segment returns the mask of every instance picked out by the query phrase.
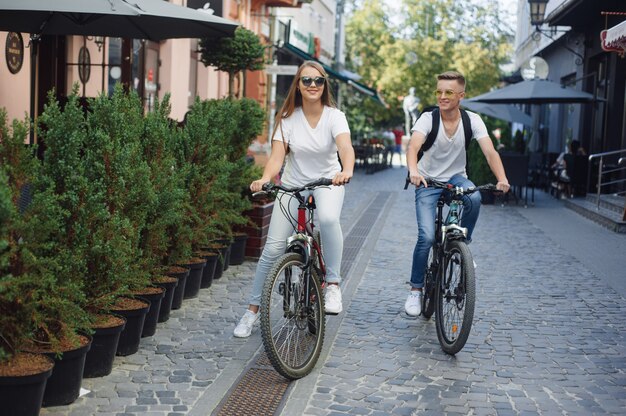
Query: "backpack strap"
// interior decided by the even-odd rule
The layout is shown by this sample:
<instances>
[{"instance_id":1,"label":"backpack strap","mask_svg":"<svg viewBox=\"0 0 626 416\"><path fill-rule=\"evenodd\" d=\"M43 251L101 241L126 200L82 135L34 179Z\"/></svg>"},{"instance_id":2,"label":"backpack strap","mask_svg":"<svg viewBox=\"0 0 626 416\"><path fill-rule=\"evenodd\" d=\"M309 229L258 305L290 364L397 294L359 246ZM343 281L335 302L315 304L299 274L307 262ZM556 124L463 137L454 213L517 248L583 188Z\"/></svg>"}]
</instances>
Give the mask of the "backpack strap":
<instances>
[{"instance_id":1,"label":"backpack strap","mask_svg":"<svg viewBox=\"0 0 626 416\"><path fill-rule=\"evenodd\" d=\"M465 139L465 147L466 151L469 148L471 141L473 133L472 130L471 122L468 114L466 110L462 109L460 109L461 117L463 123Z\"/></svg>"}]
</instances>

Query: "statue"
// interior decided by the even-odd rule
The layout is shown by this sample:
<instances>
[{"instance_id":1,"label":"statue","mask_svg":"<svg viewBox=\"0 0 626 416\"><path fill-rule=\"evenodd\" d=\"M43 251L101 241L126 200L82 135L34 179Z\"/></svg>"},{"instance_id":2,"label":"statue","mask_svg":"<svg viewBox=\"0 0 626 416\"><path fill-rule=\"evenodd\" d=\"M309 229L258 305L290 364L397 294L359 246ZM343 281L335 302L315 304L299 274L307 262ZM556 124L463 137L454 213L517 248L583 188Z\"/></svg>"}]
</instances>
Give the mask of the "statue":
<instances>
[{"instance_id":1,"label":"statue","mask_svg":"<svg viewBox=\"0 0 626 416\"><path fill-rule=\"evenodd\" d=\"M403 103L403 108L405 115L405 127L406 135L409 136L411 135L411 128L417 120L419 114L418 111L418 106L420 102L419 98L415 96L415 88L411 87L409 90L409 95L404 98Z\"/></svg>"}]
</instances>

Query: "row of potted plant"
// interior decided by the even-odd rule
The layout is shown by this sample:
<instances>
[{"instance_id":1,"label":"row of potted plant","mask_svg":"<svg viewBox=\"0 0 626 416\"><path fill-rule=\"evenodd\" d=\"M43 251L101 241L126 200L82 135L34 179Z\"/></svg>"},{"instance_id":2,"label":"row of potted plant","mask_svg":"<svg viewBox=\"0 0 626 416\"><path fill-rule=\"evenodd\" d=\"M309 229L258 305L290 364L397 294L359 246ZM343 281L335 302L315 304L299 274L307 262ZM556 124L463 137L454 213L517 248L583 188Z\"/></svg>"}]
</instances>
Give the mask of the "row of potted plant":
<instances>
[{"instance_id":1,"label":"row of potted plant","mask_svg":"<svg viewBox=\"0 0 626 416\"><path fill-rule=\"evenodd\" d=\"M181 125L171 120L168 98L155 104L154 110L144 115L141 98L118 87L110 98L104 95L89 100L83 107L76 86L66 102L60 104L52 93L36 128L43 150L24 145L30 130L28 120L9 123L5 112L0 112L0 407L14 405L10 414L33 414L32 399L30 412L15 401L15 389L6 385L3 376L20 374L19 364L26 365L25 374L33 374L32 366L38 361L54 378L60 361L69 361L74 351L82 350L85 354L77 359L83 366L97 328L131 327L133 313L123 313L133 308L150 310L150 296L155 304L161 301L167 288L177 288L183 298L195 297L203 283L200 275L183 290L179 278L190 279L191 271L199 269L211 258L227 268L226 249L234 239L234 227L247 225L248 219L243 213L252 206L245 194L246 187L259 173L246 156L250 143L263 129L264 113L256 101L247 99L196 100ZM60 398L45 386L44 405L66 404L78 398L78 390ZM134 344L116 353L125 356L137 350ZM45 353L50 359L43 359L31 353ZM98 375L108 372L105 368L93 370ZM229 242L224 246L216 245L220 240ZM158 319L167 319L165 311Z\"/></svg>"}]
</instances>

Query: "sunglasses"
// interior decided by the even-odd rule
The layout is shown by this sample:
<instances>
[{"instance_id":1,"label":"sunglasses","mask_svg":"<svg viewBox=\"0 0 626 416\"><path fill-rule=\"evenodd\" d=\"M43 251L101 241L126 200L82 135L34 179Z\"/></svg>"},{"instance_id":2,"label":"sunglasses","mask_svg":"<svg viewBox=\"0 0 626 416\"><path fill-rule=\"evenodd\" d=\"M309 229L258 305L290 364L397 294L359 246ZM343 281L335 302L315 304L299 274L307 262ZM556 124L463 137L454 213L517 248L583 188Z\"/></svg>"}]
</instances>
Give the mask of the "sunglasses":
<instances>
[{"instance_id":1,"label":"sunglasses","mask_svg":"<svg viewBox=\"0 0 626 416\"><path fill-rule=\"evenodd\" d=\"M302 83L305 87L309 87L314 83L316 87L322 87L325 83L326 78L324 77L314 77L304 76L300 78L300 79Z\"/></svg>"},{"instance_id":2,"label":"sunglasses","mask_svg":"<svg viewBox=\"0 0 626 416\"><path fill-rule=\"evenodd\" d=\"M463 92L456 92L452 90L443 90L445 91L439 90L434 91L434 93L435 97L443 96L446 98L450 98L454 96L455 94L459 94Z\"/></svg>"}]
</instances>

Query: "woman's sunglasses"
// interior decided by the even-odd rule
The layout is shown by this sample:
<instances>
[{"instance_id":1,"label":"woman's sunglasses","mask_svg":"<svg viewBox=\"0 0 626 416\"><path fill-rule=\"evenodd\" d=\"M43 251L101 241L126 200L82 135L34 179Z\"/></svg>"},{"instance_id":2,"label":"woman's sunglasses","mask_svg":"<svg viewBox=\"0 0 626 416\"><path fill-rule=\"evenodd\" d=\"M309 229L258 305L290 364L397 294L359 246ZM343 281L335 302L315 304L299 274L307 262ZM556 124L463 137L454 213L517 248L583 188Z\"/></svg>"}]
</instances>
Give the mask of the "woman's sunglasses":
<instances>
[{"instance_id":1,"label":"woman's sunglasses","mask_svg":"<svg viewBox=\"0 0 626 416\"><path fill-rule=\"evenodd\" d=\"M305 87L309 87L314 83L316 87L322 87L325 83L326 78L324 77L314 77L304 76L300 78L300 79L302 83Z\"/></svg>"}]
</instances>

